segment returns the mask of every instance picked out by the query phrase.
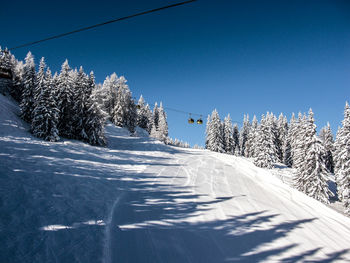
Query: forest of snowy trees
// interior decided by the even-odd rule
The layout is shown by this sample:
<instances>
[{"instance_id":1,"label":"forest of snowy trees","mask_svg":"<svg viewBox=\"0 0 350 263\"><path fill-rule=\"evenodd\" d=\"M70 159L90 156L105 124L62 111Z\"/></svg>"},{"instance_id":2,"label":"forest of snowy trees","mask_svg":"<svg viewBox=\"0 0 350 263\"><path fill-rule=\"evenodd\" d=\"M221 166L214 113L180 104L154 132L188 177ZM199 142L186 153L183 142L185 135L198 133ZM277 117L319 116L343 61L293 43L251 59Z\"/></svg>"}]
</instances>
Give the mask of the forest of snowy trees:
<instances>
[{"instance_id":1,"label":"forest of snowy trees","mask_svg":"<svg viewBox=\"0 0 350 263\"><path fill-rule=\"evenodd\" d=\"M350 107L346 102L342 127L337 131L335 143L329 123L317 135L313 111L309 110L308 115L299 113L297 119L293 113L290 121L281 113L278 118L273 114L268 112L261 117L259 124L255 115L250 123L248 115L244 116L242 128L238 130L237 124L233 125L229 114L222 122L218 113L215 109L207 120L205 148L217 152L252 158L255 165L264 168L272 168L277 163L282 163L289 167L294 168L293 183L295 188L324 203L329 203L329 199L333 194L329 189L328 183L330 174L334 174L337 187L337 194L339 199L344 205L346 213L350 214Z\"/></svg>"},{"instance_id":2,"label":"forest of snowy trees","mask_svg":"<svg viewBox=\"0 0 350 263\"><path fill-rule=\"evenodd\" d=\"M29 51L24 62L18 60L9 52L0 49L0 68L11 70L13 80L0 83L0 92L4 94L10 94L20 105L22 119L31 125L31 133L35 136L51 142L57 141L62 137L85 141L93 145L105 146L106 142L104 134L104 128L106 121L110 121L117 126L126 128L133 134L136 126L143 128L153 137L165 143L168 143L168 130L167 117L162 104L155 103L153 112L142 96L136 104L124 76L119 77L114 73L106 78L103 84L96 84L93 71L86 75L82 67L78 69L72 69L67 60L62 64L61 71L53 74L47 66L44 58L41 58L37 72L33 56Z\"/></svg>"}]
</instances>

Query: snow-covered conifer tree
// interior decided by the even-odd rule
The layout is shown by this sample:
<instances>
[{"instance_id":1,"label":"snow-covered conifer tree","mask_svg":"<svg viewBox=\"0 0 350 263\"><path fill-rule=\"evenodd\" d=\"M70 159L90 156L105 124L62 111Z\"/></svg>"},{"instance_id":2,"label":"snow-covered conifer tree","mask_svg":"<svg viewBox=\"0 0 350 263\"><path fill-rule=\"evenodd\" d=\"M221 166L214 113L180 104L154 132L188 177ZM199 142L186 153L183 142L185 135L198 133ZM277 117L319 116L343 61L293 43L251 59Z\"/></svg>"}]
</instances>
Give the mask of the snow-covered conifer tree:
<instances>
[{"instance_id":1,"label":"snow-covered conifer tree","mask_svg":"<svg viewBox=\"0 0 350 263\"><path fill-rule=\"evenodd\" d=\"M95 81L93 72L91 72L88 79L88 83L86 91L87 101L85 105L86 110L84 111L83 126L80 137L81 137L86 141L92 145L97 145L102 146L106 145L106 140L104 134L104 126L107 119L108 114L103 110L98 102L98 98L96 96L97 92L94 92L95 86Z\"/></svg>"},{"instance_id":2,"label":"snow-covered conifer tree","mask_svg":"<svg viewBox=\"0 0 350 263\"><path fill-rule=\"evenodd\" d=\"M22 61L18 61L13 69L12 88L10 93L13 98L17 101L20 102L22 97L23 89L24 83L23 85L24 66L23 62Z\"/></svg>"},{"instance_id":3,"label":"snow-covered conifer tree","mask_svg":"<svg viewBox=\"0 0 350 263\"><path fill-rule=\"evenodd\" d=\"M272 136L271 131L270 125L268 123L264 115L263 114L259 125L258 128L256 139L255 147L255 155L254 164L259 167L272 169L273 165L273 164L276 160L276 154L275 143Z\"/></svg>"},{"instance_id":4,"label":"snow-covered conifer tree","mask_svg":"<svg viewBox=\"0 0 350 263\"><path fill-rule=\"evenodd\" d=\"M58 126L59 132L60 135L69 138L74 138L74 132L72 111L74 102L73 99L73 94L74 82L72 78L74 78L74 72L70 72L72 71L68 63L68 60L64 60L66 61L62 64L61 71L58 77L57 89L58 91L57 97L60 114Z\"/></svg>"},{"instance_id":5,"label":"snow-covered conifer tree","mask_svg":"<svg viewBox=\"0 0 350 263\"><path fill-rule=\"evenodd\" d=\"M348 103L346 102L344 113L344 118L342 122L342 127L338 130L336 138L335 147L335 156L334 154L335 162L335 172L337 187L338 198L342 201L346 213L350 214L350 108Z\"/></svg>"},{"instance_id":6,"label":"snow-covered conifer tree","mask_svg":"<svg viewBox=\"0 0 350 263\"><path fill-rule=\"evenodd\" d=\"M304 139L305 141L305 135L307 123L307 120L305 114L303 115L299 112L298 116L298 120L297 120L292 128L291 144L293 168L300 169L302 169L303 162L305 159L306 152Z\"/></svg>"},{"instance_id":7,"label":"snow-covered conifer tree","mask_svg":"<svg viewBox=\"0 0 350 263\"><path fill-rule=\"evenodd\" d=\"M20 109L21 107L21 117L26 121L30 123L31 123L33 115L34 105L34 92L36 80L35 82L36 75L35 70L34 58L30 51L26 56L23 74L23 92L21 100Z\"/></svg>"},{"instance_id":8,"label":"snow-covered conifer tree","mask_svg":"<svg viewBox=\"0 0 350 263\"><path fill-rule=\"evenodd\" d=\"M329 122L328 124L327 122L327 126L323 128L322 129L320 133L320 138L324 147L325 151L325 163L327 168L329 172L334 173L334 162L333 160L334 142L332 133Z\"/></svg>"},{"instance_id":9,"label":"snow-covered conifer tree","mask_svg":"<svg viewBox=\"0 0 350 263\"><path fill-rule=\"evenodd\" d=\"M137 118L137 126L146 130L148 130L149 126L149 113L147 110L143 96L141 95L138 101ZM149 110L149 107L148 108Z\"/></svg>"},{"instance_id":10,"label":"snow-covered conifer tree","mask_svg":"<svg viewBox=\"0 0 350 263\"><path fill-rule=\"evenodd\" d=\"M31 128L33 135L48 141L58 141L59 139L57 126L58 122L59 112L51 89L52 79L51 72L48 68L43 78L40 74L39 78L40 78L38 85L40 86L40 93L38 93L33 113L32 128Z\"/></svg>"},{"instance_id":11,"label":"snow-covered conifer tree","mask_svg":"<svg viewBox=\"0 0 350 263\"><path fill-rule=\"evenodd\" d=\"M234 149L234 155L239 156L241 152L240 150L239 139L239 132L238 125L235 123L233 126L233 133Z\"/></svg>"},{"instance_id":12,"label":"snow-covered conifer tree","mask_svg":"<svg viewBox=\"0 0 350 263\"><path fill-rule=\"evenodd\" d=\"M234 154L234 147L233 130L232 121L229 113L225 118L223 128L224 126L223 134L224 140L225 152L229 154Z\"/></svg>"},{"instance_id":13,"label":"snow-covered conifer tree","mask_svg":"<svg viewBox=\"0 0 350 263\"><path fill-rule=\"evenodd\" d=\"M212 112L210 119L210 122L208 122L208 127L206 137L207 135L206 141L207 139L207 146L206 148L212 151L217 152L223 153L224 151L224 145L223 140L224 140L223 136L222 127L221 121L218 113L216 109Z\"/></svg>"},{"instance_id":14,"label":"snow-covered conifer tree","mask_svg":"<svg viewBox=\"0 0 350 263\"><path fill-rule=\"evenodd\" d=\"M154 124L156 129L158 129L159 113L159 109L157 103L158 102L156 102L153 109L153 124Z\"/></svg>"},{"instance_id":15,"label":"snow-covered conifer tree","mask_svg":"<svg viewBox=\"0 0 350 263\"><path fill-rule=\"evenodd\" d=\"M15 65L13 65L13 55L7 50L9 49L2 50L0 46L0 68L6 70L10 71L9 72L13 71L13 69ZM12 83L11 79L6 79L0 78L0 93L6 94L10 94L12 90Z\"/></svg>"},{"instance_id":16,"label":"snow-covered conifer tree","mask_svg":"<svg viewBox=\"0 0 350 263\"><path fill-rule=\"evenodd\" d=\"M94 91L95 97L98 103L102 107L101 109L109 115L111 120L112 120L112 113L116 105L117 93L120 81L116 73L114 73L109 76L107 76L102 86L101 86Z\"/></svg>"},{"instance_id":17,"label":"snow-covered conifer tree","mask_svg":"<svg viewBox=\"0 0 350 263\"><path fill-rule=\"evenodd\" d=\"M115 125L128 128L130 132L134 132L137 117L136 112L136 106L132 98L132 95L128 86L126 83L126 79L122 76L121 76L118 81L117 95L116 99L115 106L112 112L112 121Z\"/></svg>"},{"instance_id":18,"label":"snow-covered conifer tree","mask_svg":"<svg viewBox=\"0 0 350 263\"><path fill-rule=\"evenodd\" d=\"M329 203L329 196L332 196L332 192L329 190L327 180L328 182L328 171L325 165L325 159L324 161L325 152L324 148L321 142L316 135L316 126L314 123L313 113L310 108L308 117L306 121L303 121L304 138L302 143L305 153L304 158L297 167L297 173L293 179L294 184L297 189L314 198L324 203Z\"/></svg>"},{"instance_id":19,"label":"snow-covered conifer tree","mask_svg":"<svg viewBox=\"0 0 350 263\"><path fill-rule=\"evenodd\" d=\"M43 88L45 80L46 75L45 74L46 69L46 65L44 57L42 57L39 64L39 69L36 75L35 81L34 96L34 103L35 105L41 92ZM37 105L33 106L36 107L36 106Z\"/></svg>"},{"instance_id":20,"label":"snow-covered conifer tree","mask_svg":"<svg viewBox=\"0 0 350 263\"><path fill-rule=\"evenodd\" d=\"M159 113L158 126L158 134L159 138L158 139L166 143L168 136L168 127L166 114L163 108L162 102L161 101L160 105L158 113Z\"/></svg>"},{"instance_id":21,"label":"snow-covered conifer tree","mask_svg":"<svg viewBox=\"0 0 350 263\"><path fill-rule=\"evenodd\" d=\"M89 97L91 94L91 90L95 87L89 87L89 78L85 73L82 67L80 67L76 75L73 79L74 83L73 98L72 119L73 129L73 138L80 139L83 132L84 126L84 122L83 122L87 109L87 105Z\"/></svg>"},{"instance_id":22,"label":"snow-covered conifer tree","mask_svg":"<svg viewBox=\"0 0 350 263\"><path fill-rule=\"evenodd\" d=\"M268 128L268 131L269 135L268 135L274 143L274 147L273 149L275 157L275 162L280 161L279 157L281 152L280 145L278 138L277 120L276 116L272 113L267 112L266 117L266 124Z\"/></svg>"},{"instance_id":23,"label":"snow-covered conifer tree","mask_svg":"<svg viewBox=\"0 0 350 263\"><path fill-rule=\"evenodd\" d=\"M245 146L245 156L248 157L254 157L255 155L255 142L257 134L258 123L255 115L254 115L249 133L247 139Z\"/></svg>"},{"instance_id":24,"label":"snow-covered conifer tree","mask_svg":"<svg viewBox=\"0 0 350 263\"><path fill-rule=\"evenodd\" d=\"M149 104L146 104L145 110L147 118L148 118L148 122L147 129L146 129L150 135L151 131L153 122L153 114L150 108Z\"/></svg>"},{"instance_id":25,"label":"snow-covered conifer tree","mask_svg":"<svg viewBox=\"0 0 350 263\"><path fill-rule=\"evenodd\" d=\"M277 121L277 129L278 139L277 137L278 148L279 152L278 153L279 160L284 163L285 157L285 150L289 150L287 149L288 141L287 143L288 129L288 122L286 117L281 113Z\"/></svg>"},{"instance_id":26,"label":"snow-covered conifer tree","mask_svg":"<svg viewBox=\"0 0 350 263\"><path fill-rule=\"evenodd\" d=\"M248 138L248 136L251 124L250 125L249 119L249 115L244 115L243 126L241 130L239 139L240 145L241 155L244 156L245 156L245 145Z\"/></svg>"}]
</instances>

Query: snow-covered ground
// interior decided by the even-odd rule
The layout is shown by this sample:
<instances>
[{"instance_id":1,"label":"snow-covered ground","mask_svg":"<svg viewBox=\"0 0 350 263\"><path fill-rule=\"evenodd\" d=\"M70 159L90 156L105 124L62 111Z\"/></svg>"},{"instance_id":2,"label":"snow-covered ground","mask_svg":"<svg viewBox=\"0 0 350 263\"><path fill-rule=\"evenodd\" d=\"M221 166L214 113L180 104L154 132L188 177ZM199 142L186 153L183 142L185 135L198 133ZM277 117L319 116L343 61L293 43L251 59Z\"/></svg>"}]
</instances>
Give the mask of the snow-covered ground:
<instances>
[{"instance_id":1,"label":"snow-covered ground","mask_svg":"<svg viewBox=\"0 0 350 263\"><path fill-rule=\"evenodd\" d=\"M246 262L301 262L308 261L317 262L350 261L350 218L343 215L293 189L266 170L258 168L245 159L203 150L184 149L167 146L146 137L130 137L127 131L109 124L106 129L109 144L107 148L93 147L79 141L65 140L55 143L44 142L31 136L27 131L28 127L17 117L18 107L0 94L0 262L231 262L235 261Z\"/></svg>"}]
</instances>

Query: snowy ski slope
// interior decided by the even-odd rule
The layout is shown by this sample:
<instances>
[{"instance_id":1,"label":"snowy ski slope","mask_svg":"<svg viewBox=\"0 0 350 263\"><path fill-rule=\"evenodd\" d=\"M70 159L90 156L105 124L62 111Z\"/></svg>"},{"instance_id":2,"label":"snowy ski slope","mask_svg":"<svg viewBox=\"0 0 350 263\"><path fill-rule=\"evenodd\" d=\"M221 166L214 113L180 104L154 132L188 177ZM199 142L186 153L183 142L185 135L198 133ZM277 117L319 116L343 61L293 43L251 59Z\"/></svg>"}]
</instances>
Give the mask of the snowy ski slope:
<instances>
[{"instance_id":1,"label":"snowy ski slope","mask_svg":"<svg viewBox=\"0 0 350 263\"><path fill-rule=\"evenodd\" d=\"M18 118L18 107L0 94L0 262L219 262L350 262L350 219L284 184L267 170L257 168L245 159L201 150L184 149L166 146L146 137L130 137L127 131L109 124L106 129L109 144L107 148L93 147L78 141L66 140L55 143L44 142L31 136L27 131L28 127Z\"/></svg>"}]
</instances>

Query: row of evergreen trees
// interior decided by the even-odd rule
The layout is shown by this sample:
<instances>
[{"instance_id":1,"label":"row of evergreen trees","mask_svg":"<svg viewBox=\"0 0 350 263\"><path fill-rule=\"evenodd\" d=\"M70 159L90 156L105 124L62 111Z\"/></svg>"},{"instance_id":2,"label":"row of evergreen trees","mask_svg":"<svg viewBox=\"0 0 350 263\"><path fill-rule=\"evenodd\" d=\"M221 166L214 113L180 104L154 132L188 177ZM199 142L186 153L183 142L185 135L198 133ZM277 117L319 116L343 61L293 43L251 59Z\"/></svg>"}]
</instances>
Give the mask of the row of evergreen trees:
<instances>
[{"instance_id":1,"label":"row of evergreen trees","mask_svg":"<svg viewBox=\"0 0 350 263\"><path fill-rule=\"evenodd\" d=\"M60 72L53 75L46 65L44 57L40 61L38 71L36 72L33 54L29 52L25 58L25 62L19 61L9 52L4 52L0 51L0 67L12 70L13 76L11 85L7 85L6 92L11 94L13 98L20 103L21 117L27 122L31 124L31 132L36 136L48 141L57 141L61 137L82 140L94 145L105 145L104 126L108 119L117 126L127 128L132 134L137 126L146 129L152 136L167 143L168 133L168 128L165 111L161 103L159 108L156 102L153 113L141 95L137 105L124 77L119 77L114 73L106 78L102 85L96 84L93 72L87 75L81 66L79 70L70 68L67 59L63 64Z\"/></svg>"},{"instance_id":2,"label":"row of evergreen trees","mask_svg":"<svg viewBox=\"0 0 350 263\"><path fill-rule=\"evenodd\" d=\"M317 137L313 114L310 108L308 115L299 113L298 118L293 115L289 123L286 117L282 113L278 118L271 113L263 114L259 124L256 117L250 123L248 115L244 117L243 125L239 133L237 125L233 125L229 114L222 122L216 109L208 118L206 130L206 149L219 152L254 158L254 165L265 168L273 168L274 163L282 163L296 169L293 179L294 185L297 189L322 202L329 203L329 198L333 195L328 186L329 175L334 172L338 196L343 203L347 213L350 213L350 112L348 104L346 103L342 127L338 129L336 140L334 144L331 128L329 124L321 130Z\"/></svg>"}]
</instances>

